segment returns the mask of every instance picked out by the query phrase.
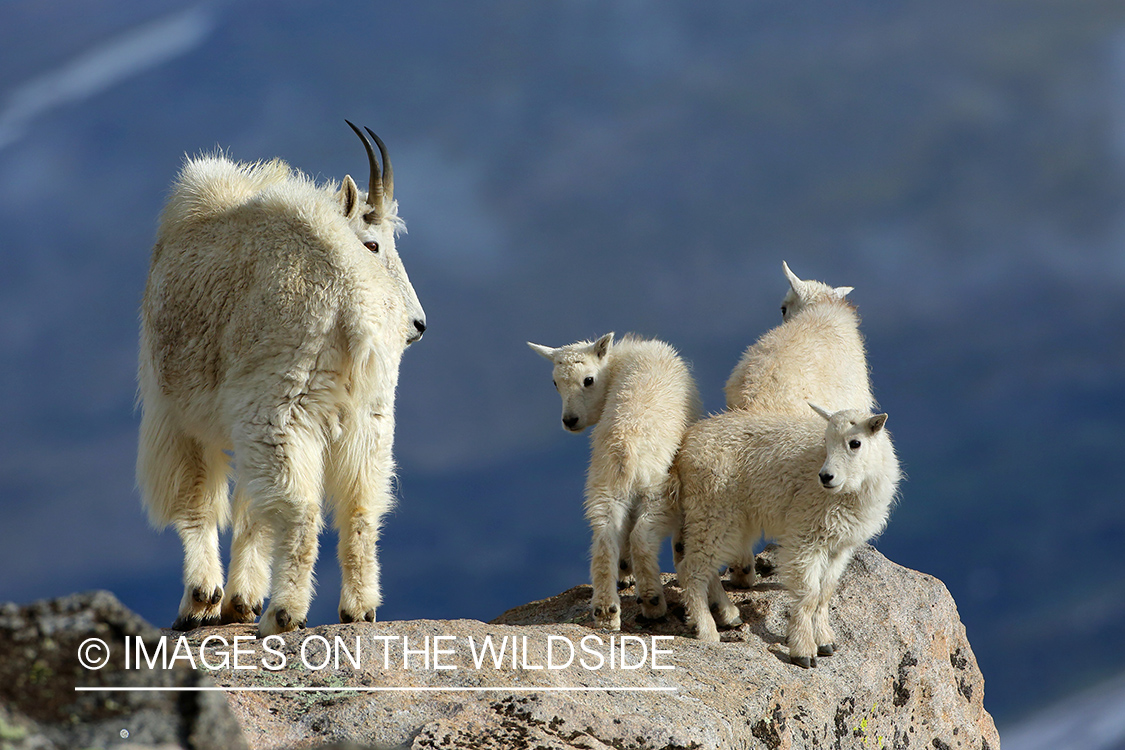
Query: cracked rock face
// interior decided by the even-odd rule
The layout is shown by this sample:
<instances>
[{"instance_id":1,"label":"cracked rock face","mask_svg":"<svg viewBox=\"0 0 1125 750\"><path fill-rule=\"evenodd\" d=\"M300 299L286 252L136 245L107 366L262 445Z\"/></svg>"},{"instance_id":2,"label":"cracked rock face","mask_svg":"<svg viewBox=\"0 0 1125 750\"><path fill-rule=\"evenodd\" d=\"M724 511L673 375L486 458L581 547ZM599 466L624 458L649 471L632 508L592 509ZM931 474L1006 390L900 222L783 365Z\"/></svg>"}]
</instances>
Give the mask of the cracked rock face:
<instances>
[{"instance_id":1,"label":"cracked rock face","mask_svg":"<svg viewBox=\"0 0 1125 750\"><path fill-rule=\"evenodd\" d=\"M937 579L895 565L865 545L846 571L831 608L838 648L811 670L790 665L784 640L791 597L770 574L751 590L729 589L745 624L723 633L721 644L697 642L684 623L675 580L665 577L671 613L663 622L640 621L631 589L624 589L621 633L593 630L589 614L589 585L507 611L491 623L468 620L388 622L321 626L260 641L252 625L201 628L186 634L152 629L104 591L20 607L0 604L0 746L17 750L84 747L179 748L330 748L361 750L365 747L460 748L606 748L642 750L693 748L919 748L1000 750L996 728L983 706L983 681L950 594ZM74 685L214 686L241 688L227 693L74 693ZM140 637L153 654L163 636L170 669L123 669L124 639ZM77 664L77 649L86 637L104 638L116 655L103 670L91 671ZM772 549L758 559L759 569L770 570Z\"/></svg>"}]
</instances>

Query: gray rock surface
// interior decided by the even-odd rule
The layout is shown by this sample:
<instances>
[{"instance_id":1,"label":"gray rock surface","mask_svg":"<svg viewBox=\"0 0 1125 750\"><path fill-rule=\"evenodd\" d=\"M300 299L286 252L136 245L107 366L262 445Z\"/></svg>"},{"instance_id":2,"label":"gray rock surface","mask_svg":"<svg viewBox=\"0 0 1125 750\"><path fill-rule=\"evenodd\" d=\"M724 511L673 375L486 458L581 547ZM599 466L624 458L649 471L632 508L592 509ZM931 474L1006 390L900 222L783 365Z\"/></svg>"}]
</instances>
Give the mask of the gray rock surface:
<instances>
[{"instance_id":1,"label":"gray rock surface","mask_svg":"<svg viewBox=\"0 0 1125 750\"><path fill-rule=\"evenodd\" d=\"M241 731L221 692L78 692L75 687L115 688L215 686L209 676L181 665L173 669L124 669L126 637L134 644L139 637L149 652L155 651L162 634L105 591L96 591L27 605L0 604L0 747L4 750L70 750L74 748L191 748L195 750L234 750L247 747ZM93 670L79 664L79 650L90 638L98 638L107 646L109 659L102 668ZM105 653L93 643L87 653L91 660Z\"/></svg>"},{"instance_id":2,"label":"gray rock surface","mask_svg":"<svg viewBox=\"0 0 1125 750\"><path fill-rule=\"evenodd\" d=\"M324 626L288 635L273 648L287 657L284 671L224 669L214 675L219 683L247 687L324 687L326 692L233 692L228 696L252 748L285 748L346 741L418 748L794 748L917 748L999 750L999 740L993 721L983 706L983 680L949 592L937 579L892 564L871 547L864 546L846 572L832 608L839 650L809 671L790 665L783 643L790 599L775 577L767 577L752 591L731 591L746 624L723 634L722 644L700 643L688 635L673 578L666 578L672 612L664 623L637 622L637 606L626 598L621 634L590 629L588 610L590 588L582 585L549 599L517 607L492 621L418 621ZM631 670L604 663L581 649L584 637L591 649L608 659L608 644L625 642L626 665L632 666L647 651L645 665ZM499 669L487 658L479 669L474 658L486 636L509 647ZM359 658L358 668L346 660L317 669L338 637ZM192 634L189 639L198 644L206 633L253 636L251 627L230 626ZM248 639L252 653L243 664L280 659ZM577 658L565 669L550 669L567 661L569 643ZM403 638L408 648L429 651L403 657ZM521 648L513 666L510 647L514 640ZM443 653L434 658L435 637ZM768 568L768 550L758 561Z\"/></svg>"},{"instance_id":3,"label":"gray rock surface","mask_svg":"<svg viewBox=\"0 0 1125 750\"><path fill-rule=\"evenodd\" d=\"M937 579L895 565L865 545L845 573L832 608L838 651L808 671L790 664L783 643L790 597L771 575L750 591L731 591L746 623L715 644L697 642L685 627L674 578L665 577L672 611L664 622L641 622L627 588L621 634L591 629L588 585L511 610L489 623L467 620L327 625L259 641L254 626L203 628L186 635L164 630L171 669L123 670L120 649L126 636L142 635L152 653L159 635L104 592L0 611L0 746L24 749L61 747L262 748L334 747L623 749L730 748L913 748L1000 750L996 728L983 706L983 681L951 596ZM75 684L223 685L227 692L172 693L74 694ZM117 655L105 669L93 672L76 665L77 646L93 633L105 639ZM772 550L758 557L761 568L769 569Z\"/></svg>"}]
</instances>

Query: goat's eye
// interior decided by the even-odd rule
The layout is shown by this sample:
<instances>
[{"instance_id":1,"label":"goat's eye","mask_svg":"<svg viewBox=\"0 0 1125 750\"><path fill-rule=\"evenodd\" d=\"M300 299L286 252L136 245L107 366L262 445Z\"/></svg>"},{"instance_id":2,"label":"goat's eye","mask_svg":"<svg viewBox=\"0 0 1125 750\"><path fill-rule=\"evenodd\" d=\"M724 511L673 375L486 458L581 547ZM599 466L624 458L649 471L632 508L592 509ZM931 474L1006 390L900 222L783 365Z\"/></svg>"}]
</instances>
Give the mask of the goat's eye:
<instances>
[{"instance_id":1,"label":"goat's eye","mask_svg":"<svg viewBox=\"0 0 1125 750\"><path fill-rule=\"evenodd\" d=\"M364 242L364 246L372 252L377 254L379 251L379 246L378 242L374 241Z\"/></svg>"},{"instance_id":2,"label":"goat's eye","mask_svg":"<svg viewBox=\"0 0 1125 750\"><path fill-rule=\"evenodd\" d=\"M782 305L780 309L783 317L787 314L787 306Z\"/></svg>"},{"instance_id":3,"label":"goat's eye","mask_svg":"<svg viewBox=\"0 0 1125 750\"><path fill-rule=\"evenodd\" d=\"M848 444L850 449L854 451L854 450L858 450L861 446L861 441L856 439L851 439Z\"/></svg>"},{"instance_id":4,"label":"goat's eye","mask_svg":"<svg viewBox=\"0 0 1125 750\"><path fill-rule=\"evenodd\" d=\"M554 380L552 380L552 385L556 388L554 389L558 390L557 382Z\"/></svg>"},{"instance_id":5,"label":"goat's eye","mask_svg":"<svg viewBox=\"0 0 1125 750\"><path fill-rule=\"evenodd\" d=\"M583 382L584 387L591 387L594 382L594 378L588 375Z\"/></svg>"}]
</instances>

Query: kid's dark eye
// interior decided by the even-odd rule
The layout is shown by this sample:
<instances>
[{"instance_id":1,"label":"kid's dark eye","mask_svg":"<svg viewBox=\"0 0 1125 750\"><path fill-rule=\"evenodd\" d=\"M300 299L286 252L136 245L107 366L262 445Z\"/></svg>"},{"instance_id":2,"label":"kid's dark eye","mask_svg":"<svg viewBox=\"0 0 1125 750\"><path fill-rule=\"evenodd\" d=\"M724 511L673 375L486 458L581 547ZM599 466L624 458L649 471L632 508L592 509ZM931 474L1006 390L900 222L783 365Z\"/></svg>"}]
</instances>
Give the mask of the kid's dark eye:
<instances>
[{"instance_id":1,"label":"kid's dark eye","mask_svg":"<svg viewBox=\"0 0 1125 750\"><path fill-rule=\"evenodd\" d=\"M784 317L786 315L787 311L787 306L782 305L780 309L781 309L781 313Z\"/></svg>"},{"instance_id":2,"label":"kid's dark eye","mask_svg":"<svg viewBox=\"0 0 1125 750\"><path fill-rule=\"evenodd\" d=\"M554 389L558 390L557 382L554 380L552 380L552 385L556 388Z\"/></svg>"},{"instance_id":3,"label":"kid's dark eye","mask_svg":"<svg viewBox=\"0 0 1125 750\"><path fill-rule=\"evenodd\" d=\"M854 450L858 450L861 446L861 441L855 439L851 439L848 444L850 449Z\"/></svg>"},{"instance_id":4,"label":"kid's dark eye","mask_svg":"<svg viewBox=\"0 0 1125 750\"><path fill-rule=\"evenodd\" d=\"M372 252L377 254L379 251L379 246L378 242L374 241L364 242L364 246Z\"/></svg>"},{"instance_id":5,"label":"kid's dark eye","mask_svg":"<svg viewBox=\"0 0 1125 750\"><path fill-rule=\"evenodd\" d=\"M589 387L593 385L594 381L594 377L587 376L583 382L584 387Z\"/></svg>"}]
</instances>

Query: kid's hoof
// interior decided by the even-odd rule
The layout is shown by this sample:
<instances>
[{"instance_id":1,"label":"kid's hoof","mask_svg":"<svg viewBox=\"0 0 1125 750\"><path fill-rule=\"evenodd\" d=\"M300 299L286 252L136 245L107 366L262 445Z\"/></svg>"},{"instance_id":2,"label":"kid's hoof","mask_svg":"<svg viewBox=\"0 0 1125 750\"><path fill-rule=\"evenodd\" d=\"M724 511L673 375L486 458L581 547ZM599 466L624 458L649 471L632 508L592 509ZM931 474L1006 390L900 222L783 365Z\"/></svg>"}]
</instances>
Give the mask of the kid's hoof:
<instances>
[{"instance_id":1,"label":"kid's hoof","mask_svg":"<svg viewBox=\"0 0 1125 750\"><path fill-rule=\"evenodd\" d=\"M619 569L623 572L628 573L630 569L630 562L625 559L619 559Z\"/></svg>"},{"instance_id":2,"label":"kid's hoof","mask_svg":"<svg viewBox=\"0 0 1125 750\"><path fill-rule=\"evenodd\" d=\"M816 657L798 657L790 656L790 662L799 667L806 669L817 666Z\"/></svg>"},{"instance_id":3,"label":"kid's hoof","mask_svg":"<svg viewBox=\"0 0 1125 750\"><path fill-rule=\"evenodd\" d=\"M340 610L339 614L341 623L348 623L360 621L369 622L375 622L375 609L369 609L360 617L353 616L353 615L345 610Z\"/></svg>"},{"instance_id":4,"label":"kid's hoof","mask_svg":"<svg viewBox=\"0 0 1125 750\"><path fill-rule=\"evenodd\" d=\"M817 651L817 656L822 657L828 657L834 655L835 649L834 644L827 644L818 646Z\"/></svg>"},{"instance_id":5,"label":"kid's hoof","mask_svg":"<svg viewBox=\"0 0 1125 750\"><path fill-rule=\"evenodd\" d=\"M667 613L667 606L662 596L657 593L646 599L640 596L636 599L641 606L641 612L639 617L649 621L663 620Z\"/></svg>"},{"instance_id":6,"label":"kid's hoof","mask_svg":"<svg viewBox=\"0 0 1125 750\"><path fill-rule=\"evenodd\" d=\"M286 631L290 629L291 617L286 609L279 609L274 616L279 629L282 631Z\"/></svg>"},{"instance_id":7,"label":"kid's hoof","mask_svg":"<svg viewBox=\"0 0 1125 750\"><path fill-rule=\"evenodd\" d=\"M620 630L620 613L618 605L611 605L607 607L595 607L593 611L593 616L595 627L615 631Z\"/></svg>"},{"instance_id":8,"label":"kid's hoof","mask_svg":"<svg viewBox=\"0 0 1125 750\"><path fill-rule=\"evenodd\" d=\"M754 571L752 566L730 567L730 581L732 586L742 589L747 589L752 587L755 581L754 576Z\"/></svg>"},{"instance_id":9,"label":"kid's hoof","mask_svg":"<svg viewBox=\"0 0 1125 750\"><path fill-rule=\"evenodd\" d=\"M632 584L622 580L618 580L616 585L618 591L624 590Z\"/></svg>"}]
</instances>

